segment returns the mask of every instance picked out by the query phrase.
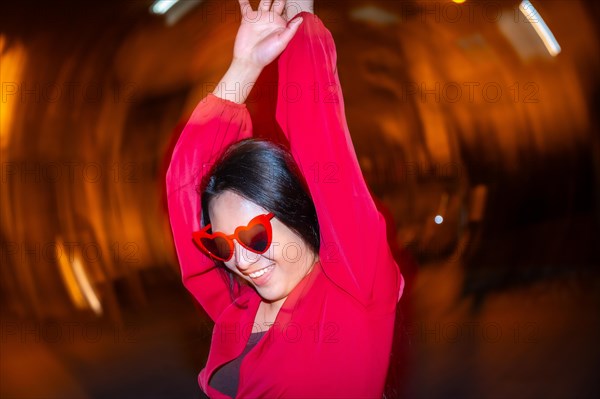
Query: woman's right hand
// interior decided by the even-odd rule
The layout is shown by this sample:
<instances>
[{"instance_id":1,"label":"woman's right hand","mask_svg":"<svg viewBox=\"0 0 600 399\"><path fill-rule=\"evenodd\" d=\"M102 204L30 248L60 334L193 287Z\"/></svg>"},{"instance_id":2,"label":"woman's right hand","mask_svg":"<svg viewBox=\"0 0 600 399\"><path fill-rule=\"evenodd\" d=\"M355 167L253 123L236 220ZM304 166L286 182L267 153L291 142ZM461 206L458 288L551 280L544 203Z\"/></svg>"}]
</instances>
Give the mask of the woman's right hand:
<instances>
[{"instance_id":1,"label":"woman's right hand","mask_svg":"<svg viewBox=\"0 0 600 399\"><path fill-rule=\"evenodd\" d=\"M289 25L284 13L286 0L261 0L257 10L253 10L248 0L239 0L242 20L234 43L234 62L239 62L246 65L262 69L276 59L283 51L296 32L302 22L302 18L297 18Z\"/></svg>"}]
</instances>

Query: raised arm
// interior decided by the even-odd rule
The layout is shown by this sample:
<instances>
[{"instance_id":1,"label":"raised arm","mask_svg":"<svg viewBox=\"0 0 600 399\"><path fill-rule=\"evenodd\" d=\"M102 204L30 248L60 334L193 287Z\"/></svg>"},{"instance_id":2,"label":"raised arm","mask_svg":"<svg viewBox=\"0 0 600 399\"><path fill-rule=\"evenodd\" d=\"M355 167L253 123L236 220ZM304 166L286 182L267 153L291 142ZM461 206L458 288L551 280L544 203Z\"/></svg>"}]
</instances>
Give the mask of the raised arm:
<instances>
[{"instance_id":1,"label":"raised arm","mask_svg":"<svg viewBox=\"0 0 600 399\"><path fill-rule=\"evenodd\" d=\"M214 321L231 302L228 284L216 268L214 262L200 251L192 241L192 233L200 229L201 213L202 208L198 188L202 179L230 145L253 134L250 116L244 103L249 92L265 65L273 61L283 50L301 23L288 24L281 16L285 2L271 9L270 2L262 2L257 10L252 10L248 1L239 0L242 20L235 42L233 60L230 67L212 93L199 102L183 130L174 148L166 176L167 198L171 227L184 285L191 293Z\"/></svg>"},{"instance_id":2,"label":"raised arm","mask_svg":"<svg viewBox=\"0 0 600 399\"><path fill-rule=\"evenodd\" d=\"M199 251L192 240L192 232L200 229L201 209L200 195L197 190L202 178L229 145L244 138L251 136L251 121L245 105L231 102L210 94L199 103L188 121L175 146L166 176L167 197L170 222L175 246L181 270L183 282L185 286L214 321L231 301L228 285L216 268L214 262Z\"/></svg>"},{"instance_id":3,"label":"raised arm","mask_svg":"<svg viewBox=\"0 0 600 399\"><path fill-rule=\"evenodd\" d=\"M385 220L377 210L361 173L346 122L342 92L336 66L337 61L334 40L319 18L307 12L303 12L295 17L303 17L304 21L298 32L279 59L279 79L277 113L277 120L289 141L291 150L305 177L315 204L321 229L321 244L320 257L325 273L342 288L365 305L376 303L395 304L403 288L403 279L387 244Z\"/></svg>"},{"instance_id":4,"label":"raised arm","mask_svg":"<svg viewBox=\"0 0 600 399\"><path fill-rule=\"evenodd\" d=\"M282 15L285 11L286 1L282 0L261 0L257 9L253 10L248 0L239 0L241 15L241 23L236 38L234 46L232 66L213 91L214 95L240 104L245 102L250 91L264 68L278 57L295 34L302 21L301 17L293 21L290 25Z\"/></svg>"}]
</instances>

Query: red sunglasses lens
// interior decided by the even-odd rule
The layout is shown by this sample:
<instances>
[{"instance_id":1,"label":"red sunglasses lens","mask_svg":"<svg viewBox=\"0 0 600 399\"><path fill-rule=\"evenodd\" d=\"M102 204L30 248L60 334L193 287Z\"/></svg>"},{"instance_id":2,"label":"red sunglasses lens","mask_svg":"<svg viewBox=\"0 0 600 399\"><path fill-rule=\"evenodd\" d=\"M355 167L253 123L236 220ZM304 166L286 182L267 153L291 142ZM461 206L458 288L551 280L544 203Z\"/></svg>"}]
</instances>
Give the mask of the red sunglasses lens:
<instances>
[{"instance_id":1,"label":"red sunglasses lens","mask_svg":"<svg viewBox=\"0 0 600 399\"><path fill-rule=\"evenodd\" d=\"M231 255L231 249L227 242L224 238L220 237L213 238L203 237L200 241L206 250L208 251L216 257L222 260L228 260Z\"/></svg>"},{"instance_id":2,"label":"red sunglasses lens","mask_svg":"<svg viewBox=\"0 0 600 399\"><path fill-rule=\"evenodd\" d=\"M252 251L259 253L264 253L268 248L270 244L267 230L264 224L260 223L247 230L239 232L238 236L242 244Z\"/></svg>"}]
</instances>

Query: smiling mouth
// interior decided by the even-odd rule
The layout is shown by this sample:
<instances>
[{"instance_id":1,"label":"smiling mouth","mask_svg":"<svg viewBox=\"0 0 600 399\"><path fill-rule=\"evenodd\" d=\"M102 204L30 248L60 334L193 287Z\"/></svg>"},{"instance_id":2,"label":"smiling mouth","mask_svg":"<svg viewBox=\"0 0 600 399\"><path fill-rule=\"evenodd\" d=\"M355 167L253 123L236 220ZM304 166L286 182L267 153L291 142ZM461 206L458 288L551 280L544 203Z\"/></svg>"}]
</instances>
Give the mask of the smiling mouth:
<instances>
[{"instance_id":1,"label":"smiling mouth","mask_svg":"<svg viewBox=\"0 0 600 399\"><path fill-rule=\"evenodd\" d=\"M258 278L260 277L274 268L274 264L272 264L255 272L246 275L253 279Z\"/></svg>"}]
</instances>

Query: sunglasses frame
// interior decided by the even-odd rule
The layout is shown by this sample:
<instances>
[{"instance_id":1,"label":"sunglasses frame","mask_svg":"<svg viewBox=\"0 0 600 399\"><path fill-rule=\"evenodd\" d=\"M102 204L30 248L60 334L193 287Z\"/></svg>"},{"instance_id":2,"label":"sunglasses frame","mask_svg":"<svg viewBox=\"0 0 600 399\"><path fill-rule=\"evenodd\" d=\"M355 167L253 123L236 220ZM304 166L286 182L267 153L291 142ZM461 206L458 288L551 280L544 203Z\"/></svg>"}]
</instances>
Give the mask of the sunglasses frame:
<instances>
[{"instance_id":1,"label":"sunglasses frame","mask_svg":"<svg viewBox=\"0 0 600 399\"><path fill-rule=\"evenodd\" d=\"M272 242L272 229L271 220L274 216L274 212L268 212L270 213L258 215L252 219L250 221L246 226L238 226L232 235L227 235L221 232L211 233L206 232L211 228L211 224L209 224L200 230L192 233L193 240L200 249L212 258L220 261L227 262L233 257L235 247L232 239L236 239L241 246L254 253L261 254L267 252ZM244 244L242 240L239 237L239 232L250 229L259 224L263 224L264 227L267 234L267 245L264 251L258 252ZM214 238L221 237L227 242L229 249L229 257L224 259L214 254L205 247L202 243L202 238L216 239Z\"/></svg>"}]
</instances>

